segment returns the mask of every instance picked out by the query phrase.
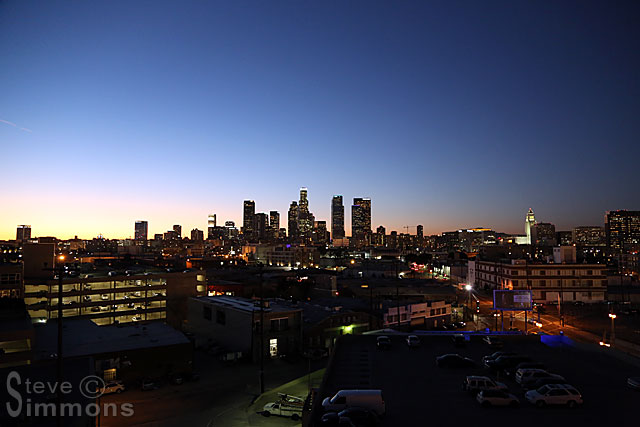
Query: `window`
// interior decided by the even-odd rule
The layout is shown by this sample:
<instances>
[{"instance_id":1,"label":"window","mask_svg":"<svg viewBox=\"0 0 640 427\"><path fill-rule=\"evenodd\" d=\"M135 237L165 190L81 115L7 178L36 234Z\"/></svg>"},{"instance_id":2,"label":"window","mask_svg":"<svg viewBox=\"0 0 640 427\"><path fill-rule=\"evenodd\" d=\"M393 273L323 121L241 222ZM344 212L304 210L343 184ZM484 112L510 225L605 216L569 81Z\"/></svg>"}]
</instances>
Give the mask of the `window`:
<instances>
[{"instance_id":1,"label":"window","mask_svg":"<svg viewBox=\"0 0 640 427\"><path fill-rule=\"evenodd\" d=\"M546 275L546 271L542 270L541 269L540 274L541 276L545 276Z\"/></svg>"},{"instance_id":2,"label":"window","mask_svg":"<svg viewBox=\"0 0 640 427\"><path fill-rule=\"evenodd\" d=\"M216 310L216 323L223 325L227 324L226 323L226 314L224 311L220 310Z\"/></svg>"},{"instance_id":3,"label":"window","mask_svg":"<svg viewBox=\"0 0 640 427\"><path fill-rule=\"evenodd\" d=\"M207 320L211 320L212 318L212 312L211 308L207 306L203 306L203 318Z\"/></svg>"},{"instance_id":4,"label":"window","mask_svg":"<svg viewBox=\"0 0 640 427\"><path fill-rule=\"evenodd\" d=\"M541 287L545 287L546 285L546 281L544 280L540 280L539 283Z\"/></svg>"},{"instance_id":5,"label":"window","mask_svg":"<svg viewBox=\"0 0 640 427\"><path fill-rule=\"evenodd\" d=\"M288 318L282 318L278 319L272 319L271 322L271 331L276 331L274 332L288 330L289 327L288 322Z\"/></svg>"}]
</instances>

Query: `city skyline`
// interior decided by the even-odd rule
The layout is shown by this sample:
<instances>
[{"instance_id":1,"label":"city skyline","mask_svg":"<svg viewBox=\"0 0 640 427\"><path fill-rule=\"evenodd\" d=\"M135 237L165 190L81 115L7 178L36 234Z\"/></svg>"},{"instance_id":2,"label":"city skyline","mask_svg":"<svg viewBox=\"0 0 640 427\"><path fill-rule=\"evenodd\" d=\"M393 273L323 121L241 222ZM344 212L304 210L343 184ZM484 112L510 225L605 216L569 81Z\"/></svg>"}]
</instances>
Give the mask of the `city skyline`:
<instances>
[{"instance_id":1,"label":"city skyline","mask_svg":"<svg viewBox=\"0 0 640 427\"><path fill-rule=\"evenodd\" d=\"M208 230L213 220L213 216L221 219L220 224L231 220L240 231L248 215L266 214L270 217L274 212L278 213L280 218L286 218L289 209L259 209L255 199L242 200L241 212L246 205L250 201L251 214L242 212L233 218L226 218L209 210L202 210L209 212L199 222L187 223L177 219L168 223L166 227L154 225L153 219L139 217L133 218L120 228L128 230L120 234L109 235L103 232L85 235L72 231L68 234L54 233L38 233L38 225L30 224L30 234L35 237L47 237L52 236L63 239L69 239L77 236L82 239L89 239L101 236L110 239L134 239L136 229L139 223L143 223L149 239L153 238L154 234L162 234L168 231L175 231L174 227L179 226L185 230L197 229L203 231ZM380 225L389 233L395 230L398 234L407 232L406 226L409 226L409 234L415 235L418 231L417 227L421 225L424 235L439 235L443 233L462 229L485 228L508 234L527 236L527 220L531 215L531 207L520 214L520 229L507 229L499 225L487 224L463 224L440 230L434 230L425 223L406 223L401 226L395 227L382 223L378 223L375 218L375 203L371 198L354 197L350 200L368 200L374 206L371 210L371 231L374 232ZM570 231L577 227L586 227L593 226L604 227L606 213L610 211L603 212L601 222L587 223L578 223L562 226L547 217L538 216L537 211L533 208L536 213L536 223L550 223L556 226L557 231L563 230ZM352 206L347 197L341 195L349 204L342 207L348 207L343 214L345 235L353 238L352 231L353 215L351 211ZM0 231L0 240L16 240L16 228L23 227L19 223ZM328 215L315 217L315 221L325 221L329 228L331 223L331 208L335 194L328 202ZM316 211L322 211L313 200L309 195L308 204ZM289 223L280 221L280 227L285 228L289 234ZM621 208L609 210L633 211L633 209ZM307 186L298 189L308 191Z\"/></svg>"},{"instance_id":2,"label":"city skyline","mask_svg":"<svg viewBox=\"0 0 640 427\"><path fill-rule=\"evenodd\" d=\"M4 96L0 97L0 144L6 161L0 169L1 189L0 238L12 238L17 224L31 224L36 235L133 236L132 221L149 220L150 233L163 232L180 222L186 229L206 229L203 220L211 212L242 225L240 206L244 199L256 199L256 212L286 212L298 183L309 188L313 213L330 224L330 200L335 193L345 196L345 228L350 232L350 201L355 197L369 197L374 201L372 226L401 231L405 225L423 224L428 235L460 227L490 227L512 233L522 233L522 212L533 206L538 217L564 230L577 225L600 225L607 210L639 209L640 189L632 185L639 144L640 89L636 71L640 66L640 29L634 22L639 13L637 2L618 2L615 9L599 2L558 2L541 7L535 2L499 2L489 5L469 1L458 4L359 2L314 4L291 2L245 6L237 4L157 1L152 6L136 2L38 2L1 2L0 51L9 67L0 68Z\"/></svg>"}]
</instances>

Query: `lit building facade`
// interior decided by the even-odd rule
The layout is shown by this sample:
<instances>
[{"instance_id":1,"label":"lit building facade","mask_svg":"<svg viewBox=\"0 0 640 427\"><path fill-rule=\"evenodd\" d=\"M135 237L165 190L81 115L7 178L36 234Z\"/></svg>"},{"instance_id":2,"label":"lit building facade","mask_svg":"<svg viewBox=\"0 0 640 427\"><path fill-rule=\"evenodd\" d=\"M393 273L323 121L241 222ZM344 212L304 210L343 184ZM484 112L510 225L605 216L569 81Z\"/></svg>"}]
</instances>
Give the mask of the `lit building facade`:
<instances>
[{"instance_id":1,"label":"lit building facade","mask_svg":"<svg viewBox=\"0 0 640 427\"><path fill-rule=\"evenodd\" d=\"M255 234L255 202L252 200L245 200L243 204L243 218L242 233L246 239L253 239Z\"/></svg>"},{"instance_id":2,"label":"lit building facade","mask_svg":"<svg viewBox=\"0 0 640 427\"><path fill-rule=\"evenodd\" d=\"M371 231L371 198L354 198L352 209L352 235L355 245L359 247L368 245L370 243Z\"/></svg>"},{"instance_id":3,"label":"lit building facade","mask_svg":"<svg viewBox=\"0 0 640 427\"><path fill-rule=\"evenodd\" d=\"M620 210L616 211L610 211L605 214L605 229L607 246L609 253L614 254L637 252L640 248L640 211L633 211Z\"/></svg>"},{"instance_id":4,"label":"lit building facade","mask_svg":"<svg viewBox=\"0 0 640 427\"><path fill-rule=\"evenodd\" d=\"M148 237L148 222L146 221L136 221L135 224L134 232L135 240L142 240L146 241Z\"/></svg>"}]
</instances>

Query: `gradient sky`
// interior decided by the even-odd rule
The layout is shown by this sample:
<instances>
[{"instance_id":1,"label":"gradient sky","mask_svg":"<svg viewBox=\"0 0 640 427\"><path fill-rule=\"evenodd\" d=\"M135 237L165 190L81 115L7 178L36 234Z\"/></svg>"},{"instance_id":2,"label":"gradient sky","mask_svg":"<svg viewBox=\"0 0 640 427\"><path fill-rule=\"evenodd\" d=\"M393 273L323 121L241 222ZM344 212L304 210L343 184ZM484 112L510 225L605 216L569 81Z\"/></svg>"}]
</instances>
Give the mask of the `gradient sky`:
<instances>
[{"instance_id":1,"label":"gradient sky","mask_svg":"<svg viewBox=\"0 0 640 427\"><path fill-rule=\"evenodd\" d=\"M606 209L640 209L637 170L640 147L640 2L568 1L317 1L13 1L0 1L0 239L14 239L17 224L31 224L35 236L132 237L134 220L148 219L150 234L166 231L174 224L183 224L183 234L196 227L205 229L208 212L241 225L243 199L254 199L258 211L280 210L283 220L301 185L309 188L310 207L318 219L328 219L332 194L344 194L348 232L352 197L372 197L373 227L383 224L402 233L404 225L423 224L429 234L465 227L484 226L507 232L522 232L526 210L533 206L538 220L554 222L560 230L579 225L601 225Z\"/></svg>"}]
</instances>

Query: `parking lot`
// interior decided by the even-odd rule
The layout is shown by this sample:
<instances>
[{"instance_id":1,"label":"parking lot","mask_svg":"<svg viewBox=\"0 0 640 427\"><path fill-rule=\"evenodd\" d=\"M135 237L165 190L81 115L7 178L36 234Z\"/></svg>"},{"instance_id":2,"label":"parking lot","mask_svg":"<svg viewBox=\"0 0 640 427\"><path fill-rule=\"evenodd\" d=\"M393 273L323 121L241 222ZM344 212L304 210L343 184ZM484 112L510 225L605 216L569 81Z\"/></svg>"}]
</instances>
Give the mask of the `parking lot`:
<instances>
[{"instance_id":1,"label":"parking lot","mask_svg":"<svg viewBox=\"0 0 640 427\"><path fill-rule=\"evenodd\" d=\"M497 350L486 345L479 336L475 336L462 348L456 348L450 336L422 336L420 348L408 349L403 336L391 336L392 346L391 350L377 350L375 335L362 336L344 336L328 369L327 381L317 402L341 389L382 389L387 413L382 425L394 426L405 425L472 423L467 425L493 425L510 422L526 426L539 426L545 423L564 424L584 423L590 425L620 422L625 425L637 418L637 406L640 402L640 393L626 387L626 377L640 374L640 365L637 359L620 359L612 357L611 352L595 346L588 347L582 344L569 345L567 338L561 345L559 337L550 337L551 345L541 344L539 336L523 336L505 337L503 350L525 355L545 364L549 371L563 376L582 393L585 404L577 408L551 407L539 409L528 403L524 397L525 391L514 380L503 375L497 377L521 400L518 408L495 407L486 409L481 407L471 394L463 391L461 385L467 375L486 375L497 378L480 365L482 356L490 354ZM435 357L447 353L458 353L479 362L476 368L436 368ZM314 412L315 425L319 425L321 410Z\"/></svg>"}]
</instances>

